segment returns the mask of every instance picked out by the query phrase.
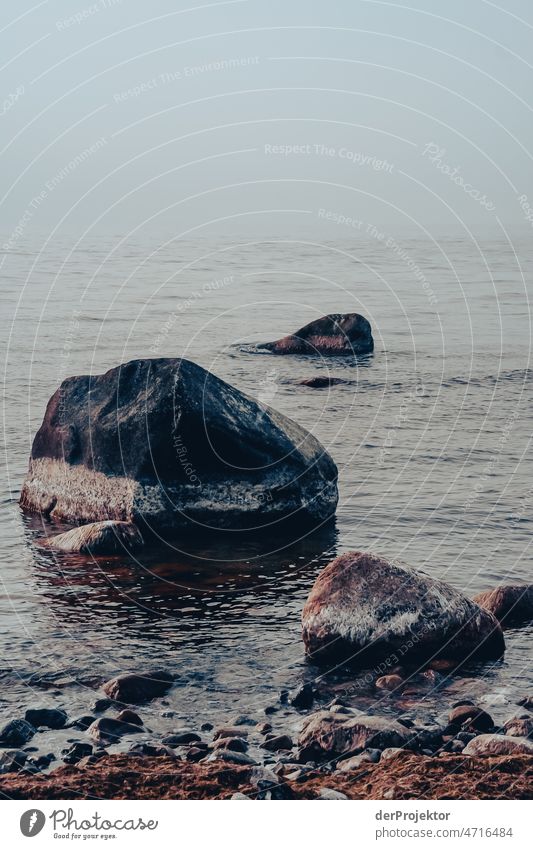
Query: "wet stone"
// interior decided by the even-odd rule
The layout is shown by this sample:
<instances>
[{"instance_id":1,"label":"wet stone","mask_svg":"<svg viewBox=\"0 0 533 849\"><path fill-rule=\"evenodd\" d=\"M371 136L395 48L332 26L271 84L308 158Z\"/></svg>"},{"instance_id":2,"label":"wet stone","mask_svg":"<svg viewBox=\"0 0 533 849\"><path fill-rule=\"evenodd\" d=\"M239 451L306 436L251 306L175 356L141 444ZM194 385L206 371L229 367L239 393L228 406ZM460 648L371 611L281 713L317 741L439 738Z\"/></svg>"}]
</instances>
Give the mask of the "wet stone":
<instances>
[{"instance_id":1,"label":"wet stone","mask_svg":"<svg viewBox=\"0 0 533 849\"><path fill-rule=\"evenodd\" d=\"M63 750L62 754L63 754L62 760L68 764L77 764L81 759L90 755L93 753L93 748L91 744L80 742L76 742L68 749Z\"/></svg>"},{"instance_id":2,"label":"wet stone","mask_svg":"<svg viewBox=\"0 0 533 849\"><path fill-rule=\"evenodd\" d=\"M5 746L11 746L15 748L23 745L29 741L34 735L36 730L35 727L25 720L20 719L16 719L7 723L0 731L0 745Z\"/></svg>"},{"instance_id":3,"label":"wet stone","mask_svg":"<svg viewBox=\"0 0 533 849\"><path fill-rule=\"evenodd\" d=\"M268 751L291 750L294 744L291 738L287 735L283 735L283 734L268 738L260 746Z\"/></svg>"},{"instance_id":4,"label":"wet stone","mask_svg":"<svg viewBox=\"0 0 533 849\"><path fill-rule=\"evenodd\" d=\"M68 727L76 728L82 730L87 730L98 717L91 715L84 715L79 717L78 717L70 722Z\"/></svg>"},{"instance_id":5,"label":"wet stone","mask_svg":"<svg viewBox=\"0 0 533 849\"><path fill-rule=\"evenodd\" d=\"M52 708L37 708L33 709L28 709L25 714L25 720L31 725L35 727L44 727L52 729L59 729L64 727L67 721L67 715L64 710Z\"/></svg>"},{"instance_id":6,"label":"wet stone","mask_svg":"<svg viewBox=\"0 0 533 849\"><path fill-rule=\"evenodd\" d=\"M104 712L116 704L113 699L105 698L97 698L93 704L92 709L94 713L102 713Z\"/></svg>"},{"instance_id":7,"label":"wet stone","mask_svg":"<svg viewBox=\"0 0 533 849\"><path fill-rule=\"evenodd\" d=\"M0 756L0 774L6 774L12 772L19 772L24 766L27 759L27 753L19 749L18 749L4 751Z\"/></svg>"}]
</instances>

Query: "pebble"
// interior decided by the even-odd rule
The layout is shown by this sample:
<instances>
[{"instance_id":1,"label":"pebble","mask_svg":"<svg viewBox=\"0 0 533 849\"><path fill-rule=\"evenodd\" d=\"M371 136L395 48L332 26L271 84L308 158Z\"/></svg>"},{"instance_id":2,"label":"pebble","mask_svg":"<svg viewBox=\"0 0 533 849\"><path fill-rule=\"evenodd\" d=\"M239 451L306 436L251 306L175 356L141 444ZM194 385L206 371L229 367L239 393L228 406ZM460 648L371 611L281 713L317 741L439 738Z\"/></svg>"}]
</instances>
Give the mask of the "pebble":
<instances>
[{"instance_id":1,"label":"pebble","mask_svg":"<svg viewBox=\"0 0 533 849\"><path fill-rule=\"evenodd\" d=\"M187 749L185 756L186 760L195 762L200 760L206 756L206 749L194 745Z\"/></svg>"},{"instance_id":2,"label":"pebble","mask_svg":"<svg viewBox=\"0 0 533 849\"><path fill-rule=\"evenodd\" d=\"M135 733L139 733L143 730L137 725L122 722L117 719L109 717L100 717L93 722L87 730L90 737L97 742L106 744L116 742L124 735Z\"/></svg>"},{"instance_id":3,"label":"pebble","mask_svg":"<svg viewBox=\"0 0 533 849\"><path fill-rule=\"evenodd\" d=\"M488 732L495 726L492 717L482 709L469 703L469 704L458 705L451 710L448 716L448 721L451 726L458 726L468 730L473 730L481 732Z\"/></svg>"},{"instance_id":4,"label":"pebble","mask_svg":"<svg viewBox=\"0 0 533 849\"><path fill-rule=\"evenodd\" d=\"M397 691L401 689L406 683L402 677L398 675L394 675L385 675L378 678L375 682L375 687L378 689L382 689L392 691Z\"/></svg>"},{"instance_id":5,"label":"pebble","mask_svg":"<svg viewBox=\"0 0 533 849\"><path fill-rule=\"evenodd\" d=\"M256 725L256 730L261 734L266 734L272 730L272 726L269 722L263 722Z\"/></svg>"},{"instance_id":6,"label":"pebble","mask_svg":"<svg viewBox=\"0 0 533 849\"><path fill-rule=\"evenodd\" d=\"M380 761L386 760L390 760L404 754L406 750L400 747L391 747L384 749L381 753Z\"/></svg>"},{"instance_id":7,"label":"pebble","mask_svg":"<svg viewBox=\"0 0 533 849\"><path fill-rule=\"evenodd\" d=\"M219 738L214 742L213 747L214 750L224 749L232 751L246 752L248 748L248 744L244 738L238 737L231 737L227 738Z\"/></svg>"},{"instance_id":8,"label":"pebble","mask_svg":"<svg viewBox=\"0 0 533 849\"><path fill-rule=\"evenodd\" d=\"M114 700L107 698L98 698L93 704L92 709L94 713L103 713L115 704Z\"/></svg>"},{"instance_id":9,"label":"pebble","mask_svg":"<svg viewBox=\"0 0 533 849\"><path fill-rule=\"evenodd\" d=\"M87 730L98 717L91 715L83 715L73 720L69 723L69 727L76 728L82 730Z\"/></svg>"},{"instance_id":10,"label":"pebble","mask_svg":"<svg viewBox=\"0 0 533 849\"><path fill-rule=\"evenodd\" d=\"M223 726L217 728L214 733L214 739L232 737L248 737L248 731L240 726Z\"/></svg>"},{"instance_id":11,"label":"pebble","mask_svg":"<svg viewBox=\"0 0 533 849\"><path fill-rule=\"evenodd\" d=\"M359 767L364 763L377 763L380 759L381 755L381 751L376 749L368 749L357 755L337 762L337 770L341 772L348 772Z\"/></svg>"},{"instance_id":12,"label":"pebble","mask_svg":"<svg viewBox=\"0 0 533 849\"><path fill-rule=\"evenodd\" d=\"M319 792L318 799L325 800L348 800L348 796L341 792L335 790L331 788L323 787Z\"/></svg>"},{"instance_id":13,"label":"pebble","mask_svg":"<svg viewBox=\"0 0 533 849\"><path fill-rule=\"evenodd\" d=\"M252 800L250 797L245 794L240 792L236 792L231 796L231 800Z\"/></svg>"},{"instance_id":14,"label":"pebble","mask_svg":"<svg viewBox=\"0 0 533 849\"><path fill-rule=\"evenodd\" d=\"M192 743L201 742L201 737L196 732L186 729L182 729L163 737L162 742L166 745L172 747L186 745Z\"/></svg>"},{"instance_id":15,"label":"pebble","mask_svg":"<svg viewBox=\"0 0 533 849\"><path fill-rule=\"evenodd\" d=\"M278 707L275 705L272 705L265 707L264 711L265 715L270 715L278 711Z\"/></svg>"},{"instance_id":16,"label":"pebble","mask_svg":"<svg viewBox=\"0 0 533 849\"><path fill-rule=\"evenodd\" d=\"M245 715L238 715L233 722L233 726L240 726L244 725L249 726L255 726L256 722L255 720Z\"/></svg>"},{"instance_id":17,"label":"pebble","mask_svg":"<svg viewBox=\"0 0 533 849\"><path fill-rule=\"evenodd\" d=\"M157 756L166 754L168 750L164 746L153 743L143 742L139 742L131 745L128 751L129 754L148 756Z\"/></svg>"},{"instance_id":18,"label":"pebble","mask_svg":"<svg viewBox=\"0 0 533 849\"><path fill-rule=\"evenodd\" d=\"M139 715L135 712L129 709L124 709L117 714L116 720L128 724L139 726L143 726L143 721Z\"/></svg>"},{"instance_id":19,"label":"pebble","mask_svg":"<svg viewBox=\"0 0 533 849\"><path fill-rule=\"evenodd\" d=\"M230 763L241 765L257 765L257 761L256 761L245 753L231 751L222 749L215 752L207 758L210 761L221 760Z\"/></svg>"},{"instance_id":20,"label":"pebble","mask_svg":"<svg viewBox=\"0 0 533 849\"><path fill-rule=\"evenodd\" d=\"M281 750L288 750L292 749L294 744L291 738L287 735L278 735L276 736L265 739L261 745L264 750L275 752Z\"/></svg>"},{"instance_id":21,"label":"pebble","mask_svg":"<svg viewBox=\"0 0 533 849\"><path fill-rule=\"evenodd\" d=\"M205 732L210 731L214 728L213 724L209 722L204 722L201 726L201 730Z\"/></svg>"}]
</instances>

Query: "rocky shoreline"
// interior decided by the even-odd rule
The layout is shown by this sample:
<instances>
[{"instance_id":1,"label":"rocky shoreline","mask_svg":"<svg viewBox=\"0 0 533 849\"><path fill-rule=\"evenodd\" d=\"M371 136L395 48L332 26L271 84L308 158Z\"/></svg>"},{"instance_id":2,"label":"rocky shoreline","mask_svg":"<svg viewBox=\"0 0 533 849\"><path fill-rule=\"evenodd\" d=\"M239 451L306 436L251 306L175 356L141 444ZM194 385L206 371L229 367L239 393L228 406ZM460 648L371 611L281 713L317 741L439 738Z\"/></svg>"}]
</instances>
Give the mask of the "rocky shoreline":
<instances>
[{"instance_id":1,"label":"rocky shoreline","mask_svg":"<svg viewBox=\"0 0 533 849\"><path fill-rule=\"evenodd\" d=\"M359 710L338 696L325 703L323 694L308 683L291 693L280 692L278 705L269 705L261 714L234 716L230 724L216 726L206 720L195 727L185 727L168 717L168 732L155 736L143 717L143 705L163 697L173 685L173 676L158 670L146 675L123 674L103 684L103 694L92 704L92 713L70 720L62 709L46 707L30 709L0 729L0 792L4 798L256 798L260 799L351 798L531 798L533 794L533 696L519 698L514 714L499 725L485 708L465 698L452 704L441 714L432 718L402 715L394 717ZM47 728L73 729L70 745L60 753L41 753L35 742ZM127 752L108 751L118 745L130 745ZM381 681L379 677L373 684L378 693ZM52 769L60 757L65 764ZM282 722L276 715L285 707ZM285 722L288 710L294 720Z\"/></svg>"}]
</instances>

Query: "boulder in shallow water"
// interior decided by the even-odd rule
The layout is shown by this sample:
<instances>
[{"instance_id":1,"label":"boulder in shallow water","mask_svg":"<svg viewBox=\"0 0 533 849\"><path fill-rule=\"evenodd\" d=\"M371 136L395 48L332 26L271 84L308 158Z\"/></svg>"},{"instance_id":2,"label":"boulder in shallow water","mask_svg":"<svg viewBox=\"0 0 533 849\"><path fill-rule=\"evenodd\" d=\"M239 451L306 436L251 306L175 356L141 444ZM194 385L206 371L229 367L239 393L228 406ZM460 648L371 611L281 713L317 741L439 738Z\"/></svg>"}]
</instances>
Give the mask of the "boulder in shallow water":
<instances>
[{"instance_id":1,"label":"boulder in shallow water","mask_svg":"<svg viewBox=\"0 0 533 849\"><path fill-rule=\"evenodd\" d=\"M533 742L526 738L495 734L482 734L471 740L463 750L462 754L470 756L511 755L529 754L533 755Z\"/></svg>"},{"instance_id":2,"label":"boulder in shallow water","mask_svg":"<svg viewBox=\"0 0 533 849\"><path fill-rule=\"evenodd\" d=\"M362 316L356 313L331 314L313 321L291 334L278 340L260 345L259 347L272 353L281 355L300 354L320 356L360 356L372 353L374 345L370 323Z\"/></svg>"},{"instance_id":3,"label":"boulder in shallow water","mask_svg":"<svg viewBox=\"0 0 533 849\"><path fill-rule=\"evenodd\" d=\"M308 432L284 416L260 404L187 359L135 360L100 375L67 378L49 401L44 420L34 440L29 468L20 498L21 507L61 520L83 524L111 520L128 522L157 532L212 528L255 528L286 519L318 524L334 514L337 502L337 468L321 444Z\"/></svg>"},{"instance_id":4,"label":"boulder in shallow water","mask_svg":"<svg viewBox=\"0 0 533 849\"><path fill-rule=\"evenodd\" d=\"M117 676L103 684L102 688L106 694L115 701L134 704L139 704L164 695L170 688L175 679L170 673L162 670L156 670L144 673L125 673Z\"/></svg>"},{"instance_id":5,"label":"boulder in shallow water","mask_svg":"<svg viewBox=\"0 0 533 849\"><path fill-rule=\"evenodd\" d=\"M503 627L521 624L533 620L533 585L503 585L490 590L484 591L473 598L476 603L493 614Z\"/></svg>"},{"instance_id":6,"label":"boulder in shallow water","mask_svg":"<svg viewBox=\"0 0 533 849\"><path fill-rule=\"evenodd\" d=\"M359 667L381 662L417 662L440 656L462 661L498 658L503 654L505 646L501 628L494 616L448 584L420 572L391 563L376 555L362 552L349 552L333 560L319 575L312 589L302 614L303 637L307 654L315 662L332 663L344 662Z\"/></svg>"},{"instance_id":7,"label":"boulder in shallow water","mask_svg":"<svg viewBox=\"0 0 533 849\"><path fill-rule=\"evenodd\" d=\"M83 525L61 534L48 537L43 544L50 548L66 552L73 552L100 555L121 554L141 549L144 543L142 536L138 528L131 522L107 520Z\"/></svg>"},{"instance_id":8,"label":"boulder in shallow water","mask_svg":"<svg viewBox=\"0 0 533 849\"><path fill-rule=\"evenodd\" d=\"M391 747L409 747L415 738L413 732L394 720L383 717L360 714L350 715L332 713L328 711L320 711L307 718L304 722L298 740L299 748L311 759L332 757L368 748L380 750Z\"/></svg>"}]
</instances>

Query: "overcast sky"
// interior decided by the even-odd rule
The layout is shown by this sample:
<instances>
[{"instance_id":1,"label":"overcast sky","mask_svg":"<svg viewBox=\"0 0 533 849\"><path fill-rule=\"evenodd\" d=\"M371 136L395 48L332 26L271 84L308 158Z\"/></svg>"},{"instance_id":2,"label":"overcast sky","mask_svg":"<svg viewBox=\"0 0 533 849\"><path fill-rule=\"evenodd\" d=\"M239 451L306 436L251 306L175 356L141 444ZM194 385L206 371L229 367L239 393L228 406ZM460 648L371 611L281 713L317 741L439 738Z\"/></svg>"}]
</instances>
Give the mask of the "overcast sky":
<instances>
[{"instance_id":1,"label":"overcast sky","mask_svg":"<svg viewBox=\"0 0 533 849\"><path fill-rule=\"evenodd\" d=\"M3 101L0 111L2 166L0 222L3 243L12 248L35 233L182 234L320 232L324 239L364 234L369 224L396 235L531 236L533 209L533 12L532 0L446 0L411 0L407 3L370 0L237 0L207 4L193 0L96 0L51 0L39 2L2 3L0 26Z\"/></svg>"}]
</instances>

